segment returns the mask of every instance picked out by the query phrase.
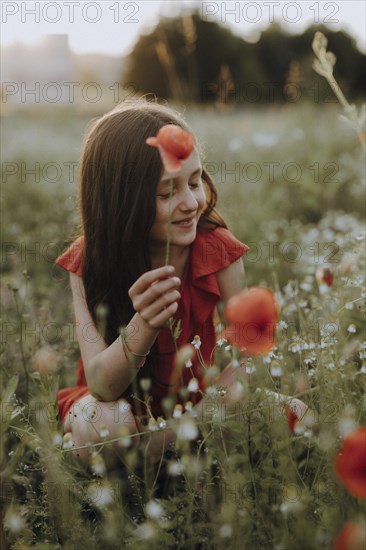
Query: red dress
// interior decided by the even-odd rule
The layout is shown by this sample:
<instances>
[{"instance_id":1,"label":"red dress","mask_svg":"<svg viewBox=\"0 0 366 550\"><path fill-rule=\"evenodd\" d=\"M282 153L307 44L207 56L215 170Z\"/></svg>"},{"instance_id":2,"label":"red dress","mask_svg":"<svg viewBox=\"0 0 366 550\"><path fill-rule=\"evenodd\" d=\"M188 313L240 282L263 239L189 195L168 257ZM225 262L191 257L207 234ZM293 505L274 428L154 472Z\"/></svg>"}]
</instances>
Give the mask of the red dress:
<instances>
[{"instance_id":1,"label":"red dress","mask_svg":"<svg viewBox=\"0 0 366 550\"><path fill-rule=\"evenodd\" d=\"M220 227L208 232L197 232L195 240L190 247L190 254L184 269L180 291L181 295L178 309L174 317L181 320L181 332L177 342L178 348L183 344L191 342L195 335L199 336L202 343L200 349L205 363L209 364L211 355L216 343L216 337L213 319L215 307L221 298L215 274L242 257L244 253L248 250L248 246L236 239L229 230ZM160 401L172 390L176 393L179 388L180 379L178 385L172 383L175 346L169 328L160 330L157 340L159 353L159 365L153 371L151 388L148 393L152 398L151 405L152 413L156 416L164 414ZM73 388L65 388L60 390L58 394L59 417L63 420L71 406L89 392L84 373L82 358L80 356L77 373L77 386ZM68 271L82 277L82 267L83 237L79 237L64 253L57 258L56 264ZM185 387L193 376L197 378L201 390L204 390L204 370L198 361L198 357L193 357L191 368L183 367L183 383ZM194 402L195 395L190 394L190 398Z\"/></svg>"}]
</instances>

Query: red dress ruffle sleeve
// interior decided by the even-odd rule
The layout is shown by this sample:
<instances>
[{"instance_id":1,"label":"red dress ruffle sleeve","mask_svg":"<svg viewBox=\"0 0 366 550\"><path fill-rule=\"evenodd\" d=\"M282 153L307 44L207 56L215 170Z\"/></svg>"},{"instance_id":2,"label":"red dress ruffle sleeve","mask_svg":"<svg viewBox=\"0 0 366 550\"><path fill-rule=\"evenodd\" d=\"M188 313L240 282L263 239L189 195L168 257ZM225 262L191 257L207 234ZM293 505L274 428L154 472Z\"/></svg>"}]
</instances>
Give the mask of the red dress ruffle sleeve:
<instances>
[{"instance_id":1,"label":"red dress ruffle sleeve","mask_svg":"<svg viewBox=\"0 0 366 550\"><path fill-rule=\"evenodd\" d=\"M84 236L80 236L70 245L66 251L59 256L55 261L55 263L64 269L77 275L82 277L82 259L84 244Z\"/></svg>"},{"instance_id":2,"label":"red dress ruffle sleeve","mask_svg":"<svg viewBox=\"0 0 366 550\"><path fill-rule=\"evenodd\" d=\"M201 344L200 351L206 366L210 363L216 343L216 337L213 317L215 308L220 299L220 293L215 274L241 258L248 251L248 246L236 239L229 230L220 227L208 232L197 232L195 241L191 245L189 257L185 266L180 290L181 296L174 318L181 321L181 332L177 342L178 348L184 344L191 342L196 335L200 336ZM170 330L166 328L161 330L157 338L158 352L158 362L152 373L152 383L149 392L151 410L154 416L163 415L162 399L170 393L177 395L181 385L186 386L192 377L197 378L200 390L204 391L204 369L199 362L197 354L193 359L191 368L184 367L181 375L175 370L174 361L176 349ZM58 400L60 416L62 420L73 403L88 393L81 356L80 356L77 374L77 388L65 388L59 391ZM83 237L79 237L56 261L57 265L82 277L82 259ZM200 393L193 392L189 397L193 403L201 399ZM133 399L130 403L134 409ZM178 403L182 399L178 395Z\"/></svg>"}]
</instances>

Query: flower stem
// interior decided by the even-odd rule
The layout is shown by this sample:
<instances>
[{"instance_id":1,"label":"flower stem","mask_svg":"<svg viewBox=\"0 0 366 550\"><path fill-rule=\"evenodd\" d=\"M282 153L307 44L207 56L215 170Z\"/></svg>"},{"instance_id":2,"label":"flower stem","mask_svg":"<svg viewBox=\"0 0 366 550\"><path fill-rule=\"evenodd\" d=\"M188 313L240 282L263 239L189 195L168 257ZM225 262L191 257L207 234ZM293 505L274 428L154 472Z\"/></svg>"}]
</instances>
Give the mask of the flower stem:
<instances>
[{"instance_id":1,"label":"flower stem","mask_svg":"<svg viewBox=\"0 0 366 550\"><path fill-rule=\"evenodd\" d=\"M168 265L169 260L170 248L171 225L172 221L171 214L172 199L173 191L173 177L171 177L169 181L169 200L168 213L167 236L166 248L165 261L165 266ZM172 335L173 340L175 348L175 353L178 353L177 339L174 334L174 321L171 317L168 321L168 326ZM182 373L181 373L181 382L183 385Z\"/></svg>"},{"instance_id":2,"label":"flower stem","mask_svg":"<svg viewBox=\"0 0 366 550\"><path fill-rule=\"evenodd\" d=\"M169 203L167 231L166 253L165 258L165 265L168 265L169 260L170 246L171 223L171 208L173 189L173 179L171 176L169 183Z\"/></svg>"}]
</instances>

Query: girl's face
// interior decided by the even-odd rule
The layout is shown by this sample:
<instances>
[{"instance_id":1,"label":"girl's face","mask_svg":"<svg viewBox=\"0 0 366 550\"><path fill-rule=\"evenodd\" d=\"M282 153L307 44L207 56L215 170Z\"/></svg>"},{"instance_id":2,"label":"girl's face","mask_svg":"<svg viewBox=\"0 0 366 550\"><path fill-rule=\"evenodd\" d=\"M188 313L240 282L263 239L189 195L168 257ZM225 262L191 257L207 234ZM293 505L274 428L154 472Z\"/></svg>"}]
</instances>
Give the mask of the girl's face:
<instances>
[{"instance_id":1,"label":"girl's face","mask_svg":"<svg viewBox=\"0 0 366 550\"><path fill-rule=\"evenodd\" d=\"M150 243L153 248L162 248L166 247L169 216L169 198L170 180L173 176L173 191L171 199L170 216L171 220L170 231L170 246L184 247L188 246L195 240L197 225L200 216L206 205L206 199L203 184L201 177L202 173L202 164L197 150L195 147L189 158L182 162L181 170L178 173L171 176L165 170L157 187L156 200L156 216L150 234Z\"/></svg>"}]
</instances>

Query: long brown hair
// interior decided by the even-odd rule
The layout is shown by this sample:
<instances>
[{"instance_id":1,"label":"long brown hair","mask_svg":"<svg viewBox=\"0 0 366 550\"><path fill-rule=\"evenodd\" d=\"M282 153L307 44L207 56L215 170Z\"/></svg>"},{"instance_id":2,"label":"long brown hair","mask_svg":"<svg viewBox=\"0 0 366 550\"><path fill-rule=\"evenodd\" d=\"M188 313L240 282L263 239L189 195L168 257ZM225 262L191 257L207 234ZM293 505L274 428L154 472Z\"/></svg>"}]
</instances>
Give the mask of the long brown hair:
<instances>
[{"instance_id":1,"label":"long brown hair","mask_svg":"<svg viewBox=\"0 0 366 550\"><path fill-rule=\"evenodd\" d=\"M191 131L178 113L165 106L141 100L135 103L121 104L93 123L87 133L81 160L80 179L80 194L81 226L79 232L84 235L83 278L88 309L100 331L101 327L97 313L101 305L107 313L102 334L108 346L118 337L120 326L126 326L135 313L127 292L137 278L150 269L151 265L148 247L149 234L155 218L156 188L163 172L163 166L158 151L144 143L148 137L155 136L160 128L167 124L175 124L187 131ZM208 230L218 226L227 227L225 222L215 208L217 194L214 184L207 172L203 171L202 179L204 183L207 205L198 223L199 230Z\"/></svg>"}]
</instances>

